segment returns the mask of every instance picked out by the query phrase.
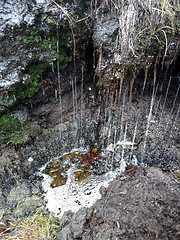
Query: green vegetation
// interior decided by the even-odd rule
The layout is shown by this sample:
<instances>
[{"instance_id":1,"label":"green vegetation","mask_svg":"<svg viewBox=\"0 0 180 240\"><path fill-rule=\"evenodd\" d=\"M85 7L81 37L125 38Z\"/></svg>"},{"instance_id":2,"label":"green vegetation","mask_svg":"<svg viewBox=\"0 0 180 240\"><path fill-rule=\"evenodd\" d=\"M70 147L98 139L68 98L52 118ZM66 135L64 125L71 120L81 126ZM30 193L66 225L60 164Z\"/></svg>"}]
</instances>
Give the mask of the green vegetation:
<instances>
[{"instance_id":1,"label":"green vegetation","mask_svg":"<svg viewBox=\"0 0 180 240\"><path fill-rule=\"evenodd\" d=\"M43 55L44 53L49 52L49 58L48 56L49 62L51 58L53 62L58 60L60 63L60 67L61 67L72 60L72 53L71 44L72 40L71 31L69 31L69 26L64 25L62 26L57 27L56 21L52 18L54 17L38 12L36 14L37 21L36 19L36 24L33 26L22 25L20 30L20 34L16 37L18 41L22 41L22 43L26 45L31 51L37 51ZM41 25L50 25L50 31L48 32L43 31ZM59 47L58 52L57 49L57 44ZM58 40L58 45L57 43Z\"/></svg>"},{"instance_id":2,"label":"green vegetation","mask_svg":"<svg viewBox=\"0 0 180 240\"><path fill-rule=\"evenodd\" d=\"M7 114L2 114L4 115L0 116L0 143L5 142L9 142L14 144L15 145L24 143L28 141L31 137L35 137L41 133L41 127L38 125L30 125L26 122L22 122L18 120Z\"/></svg>"},{"instance_id":3,"label":"green vegetation","mask_svg":"<svg viewBox=\"0 0 180 240\"><path fill-rule=\"evenodd\" d=\"M36 63L30 64L27 68L26 72L31 75L31 83L27 86L21 85L18 87L13 91L9 93L9 98L15 102L16 102L20 100L24 100L25 98L29 98L33 96L36 92L38 92L41 87L41 83L39 83L39 79L41 75L46 69L48 66L48 64L47 63L39 62L41 63Z\"/></svg>"},{"instance_id":4,"label":"green vegetation","mask_svg":"<svg viewBox=\"0 0 180 240\"><path fill-rule=\"evenodd\" d=\"M58 99L54 98L56 97L51 97L50 100L50 102L54 104L58 103Z\"/></svg>"},{"instance_id":5,"label":"green vegetation","mask_svg":"<svg viewBox=\"0 0 180 240\"><path fill-rule=\"evenodd\" d=\"M44 37L44 39L42 39L41 45L41 49L42 51L46 51L47 49L51 49L53 55L57 62L57 60L58 60L60 64L60 67L62 67L66 64L72 60L72 55L71 57L70 50L67 46L69 45L67 41L68 40L66 37L70 38L69 37L67 32L67 36L65 33L62 32L64 31L62 28L58 30L60 31L62 35L60 36L59 37L59 50L57 53L57 34L58 33L54 32L47 38L48 37Z\"/></svg>"},{"instance_id":6,"label":"green vegetation","mask_svg":"<svg viewBox=\"0 0 180 240\"><path fill-rule=\"evenodd\" d=\"M42 54L49 52L50 58L54 61L59 61L60 67L61 69L65 65L72 60L71 51L69 41L71 41L71 34L67 28L67 26L63 26L57 27L53 21L52 25L52 29L49 33L43 32L40 28L39 24L30 27L26 25L21 26L20 33L17 37L18 41L20 41L33 51L38 51ZM37 92L38 92L41 87L41 83L38 81L41 75L49 66L45 59L41 62L35 62L28 65L24 73L31 74L31 83L27 86L22 85L17 86L15 90L9 93L10 99L15 103L20 100L24 100L25 98L29 98L33 96ZM49 18L46 14L36 13L40 23L44 18L46 22L54 19ZM57 45L59 45L59 48L57 52ZM58 65L54 63L55 67Z\"/></svg>"},{"instance_id":7,"label":"green vegetation","mask_svg":"<svg viewBox=\"0 0 180 240\"><path fill-rule=\"evenodd\" d=\"M16 145L21 144L29 139L30 136L35 135L39 132L40 132L39 126L38 125L35 129L33 126L33 129L25 123L13 118L13 117L7 114L3 114L0 118L0 130L1 136L0 140L1 144L3 141L10 142ZM38 92L41 87L41 83L39 81L41 74L45 71L49 64L41 62L39 63L33 63L28 66L25 72L31 75L31 80L30 84L26 86L21 84L13 91L9 92L9 99L11 99L14 103L15 104L20 100L24 100L24 99L32 97L36 92ZM0 100L0 104L3 104L3 101Z\"/></svg>"},{"instance_id":8,"label":"green vegetation","mask_svg":"<svg viewBox=\"0 0 180 240\"><path fill-rule=\"evenodd\" d=\"M4 105L4 102L1 98L0 101L0 105Z\"/></svg>"},{"instance_id":9,"label":"green vegetation","mask_svg":"<svg viewBox=\"0 0 180 240\"><path fill-rule=\"evenodd\" d=\"M10 225L7 231L5 230L4 232L0 232L0 237L2 237L2 239L6 239L11 240L9 239L20 240L20 239L27 240L35 240L33 239L40 240L51 240L56 239L56 237L58 233L61 220L61 219L57 218L50 214L46 213L44 213L39 210L35 214L24 219L13 219L9 220L9 225ZM16 234L13 234L15 230Z\"/></svg>"},{"instance_id":10,"label":"green vegetation","mask_svg":"<svg viewBox=\"0 0 180 240\"><path fill-rule=\"evenodd\" d=\"M19 131L21 128L21 123L17 120L12 117L7 115L4 115L0 117L0 130L2 130L2 131L7 133L11 133L15 131Z\"/></svg>"},{"instance_id":11,"label":"green vegetation","mask_svg":"<svg viewBox=\"0 0 180 240\"><path fill-rule=\"evenodd\" d=\"M12 144L16 144L15 145L23 142L22 137L22 135L23 123L22 123L19 121L8 115L5 114L0 117L0 130L1 134L5 136L5 137L8 141L14 143ZM1 138L0 140L2 141Z\"/></svg>"}]
</instances>

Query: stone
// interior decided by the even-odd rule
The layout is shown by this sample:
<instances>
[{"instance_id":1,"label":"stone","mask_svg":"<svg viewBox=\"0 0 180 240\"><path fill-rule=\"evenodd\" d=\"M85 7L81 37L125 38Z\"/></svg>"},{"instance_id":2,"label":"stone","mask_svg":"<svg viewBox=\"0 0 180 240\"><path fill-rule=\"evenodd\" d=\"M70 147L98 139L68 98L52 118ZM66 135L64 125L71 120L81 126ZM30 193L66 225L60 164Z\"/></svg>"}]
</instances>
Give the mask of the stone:
<instances>
[{"instance_id":1,"label":"stone","mask_svg":"<svg viewBox=\"0 0 180 240\"><path fill-rule=\"evenodd\" d=\"M0 174L3 174L4 172L4 167L10 165L11 161L9 158L10 157L8 157L3 154L4 155L0 156Z\"/></svg>"},{"instance_id":2,"label":"stone","mask_svg":"<svg viewBox=\"0 0 180 240\"><path fill-rule=\"evenodd\" d=\"M22 217L30 215L37 211L38 208L43 207L41 206L45 203L44 202L41 197L35 196L37 195L33 195L24 199L23 200L22 202L19 202L13 212L14 217L19 218L17 217Z\"/></svg>"},{"instance_id":3,"label":"stone","mask_svg":"<svg viewBox=\"0 0 180 240\"><path fill-rule=\"evenodd\" d=\"M21 184L20 184L13 188L11 190L8 196L7 201L7 202L9 206L13 205L17 205L20 202L25 201L23 200L31 195L31 192L29 188L25 182Z\"/></svg>"}]
</instances>

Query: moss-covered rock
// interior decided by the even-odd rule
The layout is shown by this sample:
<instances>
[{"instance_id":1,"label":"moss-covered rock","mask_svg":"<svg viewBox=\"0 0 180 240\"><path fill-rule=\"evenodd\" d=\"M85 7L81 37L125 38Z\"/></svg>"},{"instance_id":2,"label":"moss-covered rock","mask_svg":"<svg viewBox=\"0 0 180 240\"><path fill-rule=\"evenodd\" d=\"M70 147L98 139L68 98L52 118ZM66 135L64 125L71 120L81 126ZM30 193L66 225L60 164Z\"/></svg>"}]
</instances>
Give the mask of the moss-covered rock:
<instances>
[{"instance_id":1,"label":"moss-covered rock","mask_svg":"<svg viewBox=\"0 0 180 240\"><path fill-rule=\"evenodd\" d=\"M60 69L64 68L73 59L73 55L80 58L83 54L84 48L83 46L91 37L89 30L87 21L81 21L78 24L77 31L75 31L76 20L82 18L87 15L90 7L87 1L81 1L77 3L73 0L70 0L65 3L59 3L59 5L52 1L26 1L16 0L11 1L7 0L0 3L1 5L0 15L2 20L0 24L1 29L0 36L1 43L0 54L0 114L19 101L33 96L41 87L40 76L47 68L56 67L58 62ZM75 47L82 53L75 51ZM77 44L74 43L77 39Z\"/></svg>"},{"instance_id":2,"label":"moss-covered rock","mask_svg":"<svg viewBox=\"0 0 180 240\"><path fill-rule=\"evenodd\" d=\"M0 139L0 143L7 142L15 144L13 145L21 144L27 142L31 138L39 134L40 134L41 130L40 126L31 124L23 121L18 120L11 116L6 114L3 114L0 118L0 132L1 134Z\"/></svg>"}]
</instances>

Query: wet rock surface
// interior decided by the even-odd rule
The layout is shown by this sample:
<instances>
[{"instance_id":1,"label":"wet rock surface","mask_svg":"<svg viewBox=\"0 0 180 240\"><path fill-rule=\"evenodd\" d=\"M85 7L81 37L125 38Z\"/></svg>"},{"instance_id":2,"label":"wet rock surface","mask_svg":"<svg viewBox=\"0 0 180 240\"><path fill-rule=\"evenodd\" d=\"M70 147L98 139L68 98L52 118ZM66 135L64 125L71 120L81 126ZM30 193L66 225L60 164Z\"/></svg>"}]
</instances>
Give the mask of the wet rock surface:
<instances>
[{"instance_id":1,"label":"wet rock surface","mask_svg":"<svg viewBox=\"0 0 180 240\"><path fill-rule=\"evenodd\" d=\"M18 92L18 88L22 88L21 92L28 88L31 88L34 81L38 81L41 74L43 72L48 68L57 68L57 61L59 61L62 69L66 64L72 60L73 51L71 45L73 46L73 42L71 30L65 14L72 10L75 12L75 17L79 19L83 17L82 14L88 14L89 8L85 0L82 4L72 1L66 1L64 4L60 3L61 8L57 6L52 0L32 1L8 1L0 1L0 13L1 17L0 30L1 47L0 52L1 55L0 60L0 113L2 113L17 102L19 101L19 94L21 95L20 100L22 100L22 95ZM86 44L91 39L90 34L90 28L88 23L83 21L84 22L78 24L78 29L76 34L82 36L78 39L79 45L78 50L82 53L80 57L84 54L85 46L80 46ZM57 43L60 42L59 47L62 50L57 49ZM34 63L33 70L31 68ZM41 73L37 75L37 71ZM32 78L36 75L36 79ZM12 93L9 96L8 92ZM31 69L29 72L29 66ZM39 70L42 66L43 68Z\"/></svg>"},{"instance_id":2,"label":"wet rock surface","mask_svg":"<svg viewBox=\"0 0 180 240\"><path fill-rule=\"evenodd\" d=\"M164 174L159 168L141 168L130 165L122 176L111 182L108 188L101 189L102 198L99 200L89 209L83 208L74 214L69 212L64 215L61 225L61 229L58 235L57 239L71 240L80 239L93 240L122 239L126 240L137 239L147 240L152 239L170 239L174 240L178 238L180 227L180 220L179 213L180 209L179 190L179 185L172 175Z\"/></svg>"},{"instance_id":3,"label":"wet rock surface","mask_svg":"<svg viewBox=\"0 0 180 240\"><path fill-rule=\"evenodd\" d=\"M108 169L115 168L119 166L122 156L126 163L132 163L145 166L154 166L164 168L168 171L178 172L179 170L179 119L177 118L179 94L173 107L174 97L178 92L173 83L170 87L164 108L163 109L165 93L160 99L157 91L156 100L153 107L154 114L151 116L146 145L144 149L145 134L147 130L147 125L151 101L151 96L148 88L144 97L140 98L141 87L138 91L139 83L135 84L131 103L129 106L128 84L123 93L120 103L115 104L118 99L114 99L102 90L97 94L98 91L91 79L85 83L83 95L80 94L80 80L78 80L77 97L78 95L76 108L71 88L69 92L64 91L62 98L63 109L62 122L60 120L60 112L61 107L58 102L54 103L48 101L42 90L31 99L27 100L16 108L13 112L16 116L30 118L34 119L34 124L41 126L40 132L27 142L22 145L1 145L1 160L0 181L2 190L1 199L1 209L6 209L6 214L13 213L14 216L22 216L23 212L27 214L36 210L41 202L43 192L40 189L40 195L31 191L31 187L35 185L41 185L39 176L34 173L43 165L53 158L69 152L74 148L82 147L91 149L95 147L99 149L103 149L107 147L111 148L115 142L119 140L122 142L117 147L118 160L115 159L109 164ZM23 200L17 198L16 204L10 204L9 197L13 191L19 195L19 193L16 189L19 183L24 183L31 193L24 196ZM123 145L126 127L127 122L126 140L132 142L134 137L134 144ZM68 77L64 78L65 88L71 85L69 81L65 81ZM136 135L134 136L136 123L137 124ZM47 90L52 88L47 85ZM47 99L51 97L47 93ZM44 208L46 203L42 203ZM28 213L27 209L31 209Z\"/></svg>"},{"instance_id":4,"label":"wet rock surface","mask_svg":"<svg viewBox=\"0 0 180 240\"><path fill-rule=\"evenodd\" d=\"M43 206L45 203L42 197L42 190L39 184L39 187L38 184L34 185L32 183L30 184L23 182L25 183L18 183L16 187L12 188L12 189L9 194L7 200L7 204L10 210L12 215L17 218L27 216L31 214L37 210L37 208L43 207Z\"/></svg>"},{"instance_id":5,"label":"wet rock surface","mask_svg":"<svg viewBox=\"0 0 180 240\"><path fill-rule=\"evenodd\" d=\"M0 114L17 101L15 95L9 97L8 92L19 88L19 83L27 87L32 80L27 70L30 63L48 62L48 68L39 79L42 84L38 92L29 98L23 99L14 107L9 115L24 123L30 123L29 131L22 130L23 140L20 144L13 144L10 140L5 144L1 139L7 140L3 133L0 137L0 200L0 215L20 217L31 214L39 207L45 207L40 179L36 171L43 165L53 158L69 152L74 148L82 147L91 149L95 147L101 150L107 147L111 148L118 141L122 142L117 150L118 161L113 160L113 164L109 164L109 169L119 167L119 160L123 159L126 163L163 168L170 173L167 177L159 169L148 168L144 169L133 167L111 184L108 190L102 189L102 197L93 208L80 210L77 214L69 213L63 217L62 229L59 234L59 239L135 239L177 239L176 230L179 231L179 225L174 221L178 219L179 204L177 184L171 175L179 171L180 148L179 135L180 131L179 106L179 61L174 66L169 58L163 67L157 65L156 87L153 101L152 96L155 69L155 65L149 68L144 90L145 73L137 75L133 85L132 73L127 72L128 77L124 78L123 68L114 72L114 63L121 65L121 57L119 49L115 46L117 36L121 36L122 50L126 54L127 40L125 36L118 33L119 26L126 22L130 13L137 13L141 7L136 3L126 6L127 0L123 7L123 14L118 20L114 16L116 6L108 5L108 1L99 1L94 10L93 41L89 35L93 27L87 17L83 30L79 25L78 31L86 38L81 42L77 41L77 48L81 48L76 65L67 63L70 58L60 70L61 89L59 89L58 72L54 55L57 51L56 41L52 50L50 46L52 42L51 30L54 29L54 37L57 38L56 25L52 23L53 16L58 22L60 17L59 12L50 0L34 1L11 1L0 2L0 12L3 16L0 35L3 45L1 49L0 68ZM65 22L68 29L68 35L63 36L66 40L71 34L67 20L63 14L61 23ZM172 50L169 56L177 56L179 52L173 53L177 39L173 39ZM145 65L149 63L146 58L155 56L145 54L142 59ZM105 89L97 86L105 76ZM88 1L80 1L83 9L87 9ZM73 42L71 37L65 45L69 47ZM76 5L75 10L79 11L77 18L83 13ZM135 142L125 146L122 141ZM42 19L40 26L36 22L38 18ZM71 11L71 4L66 4L67 9ZM47 36L41 36L40 31L46 32ZM131 51L130 59L135 59ZM132 30L129 38L133 39ZM97 74L100 78L94 75L95 68ZM110 3L116 5L116 0ZM120 1L117 5L120 11ZM125 54L125 60L130 57ZM27 21L30 29L26 28ZM127 23L122 29L126 30ZM85 15L89 15L89 8ZM136 66L136 62L131 65Z\"/></svg>"},{"instance_id":6,"label":"wet rock surface","mask_svg":"<svg viewBox=\"0 0 180 240\"><path fill-rule=\"evenodd\" d=\"M95 47L99 53L99 58L96 70L96 73L100 78L99 84L105 85L112 88L115 79L123 79L125 74L128 78L132 74L136 74L139 70L151 65L155 60L154 58L157 53L157 49L159 49L158 42L153 40L153 27L158 28L164 27L164 24L171 25L168 19L161 16L161 3L158 1L133 1L106 1L102 0L95 3L93 7L94 13L94 20L93 39ZM176 33L171 39L172 43L165 57L163 51L160 54L163 59L166 58L166 62L173 58L174 55L178 56L178 41L179 29L178 24L175 28ZM171 10L178 15L178 3L174 0ZM128 72L123 70L128 69ZM157 29L156 33L159 34Z\"/></svg>"}]
</instances>

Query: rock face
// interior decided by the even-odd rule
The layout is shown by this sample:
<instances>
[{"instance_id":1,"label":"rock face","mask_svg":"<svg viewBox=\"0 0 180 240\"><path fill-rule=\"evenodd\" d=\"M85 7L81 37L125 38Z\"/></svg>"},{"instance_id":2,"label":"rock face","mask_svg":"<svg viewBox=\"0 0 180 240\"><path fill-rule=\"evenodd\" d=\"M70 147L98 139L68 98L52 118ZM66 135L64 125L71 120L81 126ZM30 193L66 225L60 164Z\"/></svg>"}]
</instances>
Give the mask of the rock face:
<instances>
[{"instance_id":1,"label":"rock face","mask_svg":"<svg viewBox=\"0 0 180 240\"><path fill-rule=\"evenodd\" d=\"M163 6L161 1L150 1L146 0L142 2L141 0L133 1L130 0L126 1L103 1L95 1L94 12L95 17L94 26L94 35L93 33L94 46L98 49L99 55L99 60L96 71L100 78L100 85L105 85L106 87L113 88L113 81L121 80L125 77L132 75L136 75L141 69L145 69L155 62L156 57L158 56L163 66L173 62L178 54L178 38L180 31L178 20L176 18L179 11L178 9L179 3L175 0L171 6L168 2Z\"/></svg>"},{"instance_id":2,"label":"rock face","mask_svg":"<svg viewBox=\"0 0 180 240\"><path fill-rule=\"evenodd\" d=\"M178 43L179 27L177 18L178 10L178 1L174 1L171 5L167 3L163 4L159 1L128 1L90 1L80 1L78 2L71 0L59 5L53 0L10 1L8 0L0 2L0 13L1 17L0 30L1 28L0 37L1 44L0 53L0 111L2 112L16 101L17 96L10 98L4 90L12 92L13 88L17 89L21 85L29 86L30 82L34 81L33 76L35 69L30 69L31 63L44 64L39 73L43 72L48 67L50 67L58 60L61 66L72 60L73 52L73 29L70 25L74 24L76 19L85 18L82 25L78 23L76 38L78 49L82 43L87 44L92 33L92 25L87 17L90 13L90 5L91 7L91 15L93 22L93 42L98 54L98 63L95 71L100 78L99 84L108 87L113 85L113 80L117 79L121 80L127 71L132 71L136 74L142 69L149 67L155 60L158 51L163 64L167 65L171 63L175 60L178 50ZM58 41L60 49L56 50ZM91 33L87 32L91 27Z\"/></svg>"},{"instance_id":3,"label":"rock face","mask_svg":"<svg viewBox=\"0 0 180 240\"><path fill-rule=\"evenodd\" d=\"M0 29L1 27L0 38L1 43L0 52L0 106L0 112L2 112L15 103L18 99L18 94L14 94L14 90L24 86L22 90L27 87L31 87L34 81L38 81L40 74L48 68L51 68L55 62L59 62L61 68L66 64L72 60L73 52L73 43L72 30L70 25L71 17L69 10L76 12L73 17L81 18L76 11L76 7L80 9L78 11L84 14L87 10L81 10L87 7L85 2L80 6L72 1L66 2L62 7L55 4L54 1L49 0L33 1L23 1L19 0L17 1L1 1L0 6L0 14L1 18ZM90 38L86 27L86 39ZM6 92L11 92L10 97ZM78 28L82 28L80 23ZM29 96L26 94L24 98ZM65 6L67 10L63 9Z\"/></svg>"},{"instance_id":4,"label":"rock face","mask_svg":"<svg viewBox=\"0 0 180 240\"><path fill-rule=\"evenodd\" d=\"M33 49L28 42L24 41L26 36L32 39L31 44L36 42L34 40L31 32L26 32L22 25L32 27L35 25L36 16L35 11L39 11L44 10L45 6L44 5L47 1L42 1L42 6L40 3L38 6L31 1L27 4L20 1L1 1L0 5L1 23L1 31L0 35L1 39L1 75L0 88L8 89L9 88L16 83L22 81L21 73L26 67L29 62L43 60L45 56L47 61L51 59L47 57L50 53L45 55L44 56L45 52L41 54L41 60L38 51L39 49L34 47L33 45ZM22 39L24 35L24 40ZM51 1L47 2L51 3ZM23 32L23 34L20 33Z\"/></svg>"},{"instance_id":5,"label":"rock face","mask_svg":"<svg viewBox=\"0 0 180 240\"><path fill-rule=\"evenodd\" d=\"M0 2L0 115L11 107L7 115L0 116L0 183L2 194L0 202L4 203L7 198L15 215L22 216L23 210L28 214L29 202L33 201L32 211L38 206L39 196L30 192L26 193L26 188L30 188L36 170L52 158L78 147L96 147L102 149L119 141L134 141L126 148L120 143L119 153L125 161L132 161L145 164L149 166L167 167L171 170L177 170L179 165L179 109L177 105L179 98L179 66L175 62L178 55L178 43L179 25L177 16L178 12L178 0L170 4L161 5L162 1L130 1L108 0L92 1L76 0L60 1L59 6L52 0L15 1L5 0ZM131 238L133 231L141 239L140 231L145 228L147 232L143 239L165 238L169 232L163 233L161 225L155 226L153 222L155 218L155 211L152 218L148 219L154 232L148 227L147 221L142 225L136 214L138 198L136 194L140 190L142 205L147 210L141 219L149 215L148 208L159 207L163 213L157 220L163 219L163 225L167 219L167 227L174 232L176 227L173 219L176 214L176 198L175 189L161 173L157 173L160 180L149 170L137 170L132 177L134 185L139 181L140 187L136 192L131 188L131 174L127 178L127 182L119 178L115 183L112 195L121 191L124 198L116 199L112 209L113 213L109 215L111 202L107 202L103 210L105 198L98 203L102 211L98 212L93 208L89 210L83 209L79 216L70 213L67 217L67 228L59 233L60 239L102 239L98 232L106 239L112 236L126 239ZM166 202L173 203L169 219L165 217ZM23 187L23 198L13 204L16 190L21 195L20 187ZM134 196L134 201L130 205L129 214L125 210L125 201ZM30 185L22 186L12 189L12 185L16 185L18 180L24 182L31 181ZM162 190L163 180L167 183L166 187L170 193L167 197ZM152 99L152 87L157 82L155 94ZM76 62L73 62L75 46L76 41ZM115 205L120 202L119 210L117 214ZM149 205L146 205L143 196L147 197ZM73 216L73 223L68 223L71 216ZM148 196L148 185L150 189L152 195ZM72 26L77 23L76 32ZM158 202L153 202L157 194ZM97 81L102 89L96 86ZM154 192L153 183L157 187ZM122 219L122 225L117 219ZM108 229L104 234L103 228ZM171 202L170 195L175 202ZM123 181L123 186L118 184ZM101 215L104 210L105 216ZM172 219L173 225L169 224ZM4 145L4 141L9 144Z\"/></svg>"},{"instance_id":6,"label":"rock face","mask_svg":"<svg viewBox=\"0 0 180 240\"><path fill-rule=\"evenodd\" d=\"M121 177L111 183L108 189L101 189L102 198L95 203L94 206L89 209L84 208L75 213L68 213L62 218L61 229L58 235L57 239L72 240L78 239L85 240L94 240L117 239L127 240L132 239L148 240L161 239L170 239L174 240L178 238L179 225L180 221L179 213L180 207L178 183L177 183L169 176L163 174L161 170L153 168L142 169L131 166L129 168Z\"/></svg>"}]
</instances>

